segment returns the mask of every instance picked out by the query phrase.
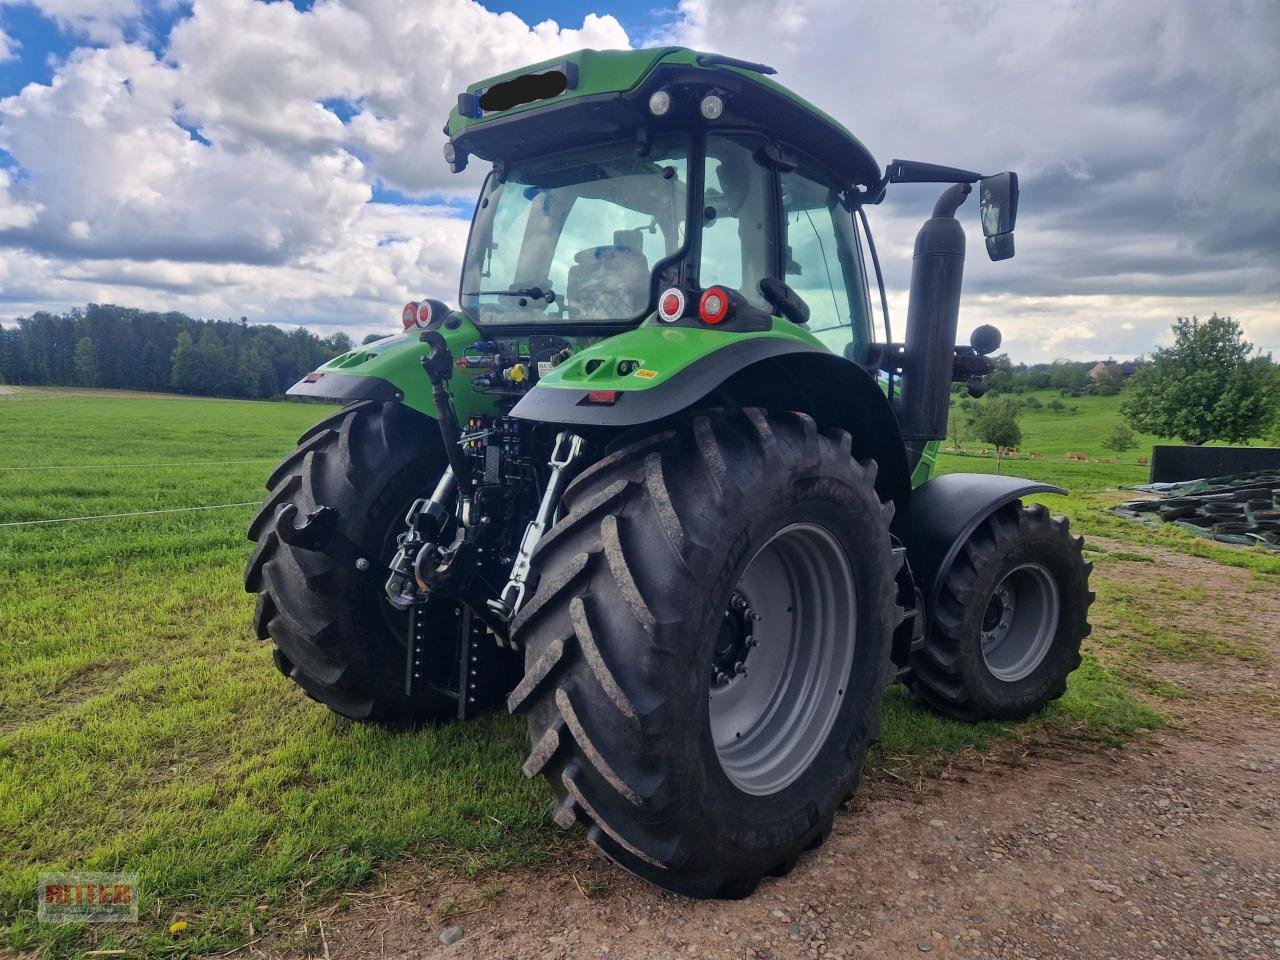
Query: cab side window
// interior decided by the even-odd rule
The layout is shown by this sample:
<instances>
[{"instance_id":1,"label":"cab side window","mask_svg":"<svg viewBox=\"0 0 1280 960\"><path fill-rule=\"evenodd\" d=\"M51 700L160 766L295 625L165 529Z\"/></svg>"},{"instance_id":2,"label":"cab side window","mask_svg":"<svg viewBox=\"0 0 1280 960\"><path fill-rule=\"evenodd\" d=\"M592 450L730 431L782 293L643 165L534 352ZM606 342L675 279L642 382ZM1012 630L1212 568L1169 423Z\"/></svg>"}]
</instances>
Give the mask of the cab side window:
<instances>
[{"instance_id":1,"label":"cab side window","mask_svg":"<svg viewBox=\"0 0 1280 960\"><path fill-rule=\"evenodd\" d=\"M704 176L704 200L699 281L703 288L718 284L738 291L752 304L764 310L770 309L759 289L760 280L769 275L769 171L754 158L758 142L749 138L711 134L707 136Z\"/></svg>"},{"instance_id":2,"label":"cab side window","mask_svg":"<svg viewBox=\"0 0 1280 960\"><path fill-rule=\"evenodd\" d=\"M860 254L851 213L841 204L839 190L818 175L811 175L802 167L797 171L783 172L780 177L784 223L784 280L803 299L810 309L809 329L834 352L857 362L863 359L869 337L869 307Z\"/></svg>"}]
</instances>

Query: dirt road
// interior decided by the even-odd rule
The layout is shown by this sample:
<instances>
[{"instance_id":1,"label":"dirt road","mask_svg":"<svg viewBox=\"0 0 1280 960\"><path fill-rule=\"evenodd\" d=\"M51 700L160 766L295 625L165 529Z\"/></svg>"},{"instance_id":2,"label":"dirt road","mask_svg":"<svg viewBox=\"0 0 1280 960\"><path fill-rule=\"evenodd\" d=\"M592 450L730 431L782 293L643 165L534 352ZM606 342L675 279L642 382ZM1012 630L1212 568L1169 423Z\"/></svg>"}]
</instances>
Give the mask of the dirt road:
<instances>
[{"instance_id":1,"label":"dirt road","mask_svg":"<svg viewBox=\"0 0 1280 960\"><path fill-rule=\"evenodd\" d=\"M1207 584L1208 601L1172 612L1181 629L1195 631L1235 611L1233 631L1265 649L1264 655L1205 663L1152 664L1154 673L1174 679L1192 694L1169 705L1177 729L1118 751L1043 736L985 758L973 757L920 784L872 783L839 815L833 837L785 878L764 883L754 896L742 902L693 902L662 893L631 878L584 849L565 864L508 877L487 902L479 885L450 888L457 902L477 904L473 912L440 920L441 890L407 896L372 895L326 920L321 944L327 956L349 958L437 956L465 960L504 958L741 958L900 957L997 958L1280 957L1280 592L1251 582L1249 572L1151 550L1165 574ZM1097 577L1149 576L1154 564L1117 561L1099 565Z\"/></svg>"}]
</instances>

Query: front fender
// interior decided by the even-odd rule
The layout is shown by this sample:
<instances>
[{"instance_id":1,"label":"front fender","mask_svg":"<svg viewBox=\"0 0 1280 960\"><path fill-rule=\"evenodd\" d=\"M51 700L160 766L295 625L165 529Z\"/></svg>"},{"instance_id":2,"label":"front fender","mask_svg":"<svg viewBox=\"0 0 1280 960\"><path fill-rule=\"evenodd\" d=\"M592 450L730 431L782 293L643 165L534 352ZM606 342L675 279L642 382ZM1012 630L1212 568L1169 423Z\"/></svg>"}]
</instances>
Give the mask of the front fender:
<instances>
[{"instance_id":1,"label":"front fender","mask_svg":"<svg viewBox=\"0 0 1280 960\"><path fill-rule=\"evenodd\" d=\"M1045 483L998 475L957 473L944 475L927 481L914 490L908 509L897 513L891 530L903 544L914 581L925 599L925 610L936 610L938 593L962 547L979 525L1001 507L1027 494L1039 492L1067 494L1064 488Z\"/></svg>"}]
</instances>

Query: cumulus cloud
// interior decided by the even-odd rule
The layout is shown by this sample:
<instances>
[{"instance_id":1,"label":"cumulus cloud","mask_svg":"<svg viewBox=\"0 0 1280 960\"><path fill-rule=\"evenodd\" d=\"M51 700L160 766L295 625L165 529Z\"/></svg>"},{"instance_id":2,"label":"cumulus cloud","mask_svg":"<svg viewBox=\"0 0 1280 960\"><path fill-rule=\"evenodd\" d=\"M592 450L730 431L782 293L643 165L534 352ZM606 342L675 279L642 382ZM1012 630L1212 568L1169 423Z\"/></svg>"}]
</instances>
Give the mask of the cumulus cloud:
<instances>
[{"instance_id":1,"label":"cumulus cloud","mask_svg":"<svg viewBox=\"0 0 1280 960\"><path fill-rule=\"evenodd\" d=\"M8 171L0 169L0 230L27 227L35 221L39 214L41 208L37 205L20 202L14 199L10 194L12 179Z\"/></svg>"},{"instance_id":2,"label":"cumulus cloud","mask_svg":"<svg viewBox=\"0 0 1280 960\"><path fill-rule=\"evenodd\" d=\"M450 176L441 160L442 124L460 89L479 78L583 47L626 47L630 38L614 16L588 14L578 26L528 22L468 0L397 3L320 0L307 9L256 0L196 0L164 38L148 37L140 0L34 0L69 34L93 43L55 65L53 79L0 99L0 145L14 167L0 176L0 317L92 299L274 321L371 329L410 295L452 295L467 224L456 216L484 171ZM1017 358L1149 351L1178 313L1232 312L1258 344L1280 351L1280 111L1279 6L1235 0L1210 7L1188 0L1159 4L837 4L814 0L685 0L656 38L774 64L784 82L847 124L884 163L895 155L986 170L1018 169L1023 181L1016 260L993 265L983 256L972 201L965 212L971 247L962 324L995 322ZM912 240L938 192L936 187L904 186L871 213L899 328L903 320ZM373 201L395 193L419 201L407 207ZM13 55L18 38L0 36L0 59Z\"/></svg>"},{"instance_id":3,"label":"cumulus cloud","mask_svg":"<svg viewBox=\"0 0 1280 960\"><path fill-rule=\"evenodd\" d=\"M336 145L348 146L367 159L372 177L411 196L458 189L441 160L442 126L460 91L476 79L582 48L626 48L629 39L615 17L588 14L579 29L563 28L549 20L531 27L513 13L494 13L469 0L443 0L422 4L377 3L354 6L329 1L302 13L287 3L262 4L253 0L222 0L200 4L172 33L167 55L182 75L184 115L214 141L234 146L264 142L282 151L303 154ZM325 104L340 100L354 113L346 125Z\"/></svg>"},{"instance_id":4,"label":"cumulus cloud","mask_svg":"<svg viewBox=\"0 0 1280 960\"><path fill-rule=\"evenodd\" d=\"M403 302L430 294L447 296L456 289L460 255L469 225L444 209L371 203L363 206L349 229L344 244L310 251L283 265L230 262L182 262L171 260L90 259L64 260L22 249L0 259L0 292L17 315L50 307L48 291L53 284L66 306L91 302L118 302L155 310L181 309L200 316L234 318L241 316L316 327L336 325L355 333L395 328Z\"/></svg>"},{"instance_id":5,"label":"cumulus cloud","mask_svg":"<svg viewBox=\"0 0 1280 960\"><path fill-rule=\"evenodd\" d=\"M112 43L123 39L126 29L140 20L143 14L142 0L0 0L0 6L31 5L64 30L97 43ZM160 5L173 7L178 0L161 0Z\"/></svg>"},{"instance_id":6,"label":"cumulus cloud","mask_svg":"<svg viewBox=\"0 0 1280 960\"><path fill-rule=\"evenodd\" d=\"M21 45L17 40L10 36L2 29L0 29L0 63L11 61L17 58L17 51Z\"/></svg>"},{"instance_id":7,"label":"cumulus cloud","mask_svg":"<svg viewBox=\"0 0 1280 960\"><path fill-rule=\"evenodd\" d=\"M122 40L140 13L135 3L76 3L42 0L41 9L66 27L103 44L74 50L46 85L32 84L0 102L0 144L22 171L19 179L0 172L0 243L14 249L0 278L3 315L94 299L294 323L335 324L354 329L392 317L408 296L449 296L456 286L467 226L442 194L476 191L477 172L452 182L441 155L443 120L460 90L475 78L584 47L626 47L628 37L613 17L588 15L576 30L547 21L531 27L512 14L495 14L468 0L449 0L423 5L322 2L303 12L290 4L237 0L198 2L155 53L148 45ZM371 202L375 185L424 200L405 207Z\"/></svg>"},{"instance_id":8,"label":"cumulus cloud","mask_svg":"<svg viewBox=\"0 0 1280 960\"><path fill-rule=\"evenodd\" d=\"M17 96L0 101L0 143L26 170L22 191L42 201L40 216L26 227L7 230L6 240L62 256L286 263L303 251L340 242L372 192L359 159L335 147L292 159L260 143L244 143L236 150L197 141L174 116L182 92L180 71L161 62L144 46L123 45L78 51L47 86L29 85Z\"/></svg>"},{"instance_id":9,"label":"cumulus cloud","mask_svg":"<svg viewBox=\"0 0 1280 960\"><path fill-rule=\"evenodd\" d=\"M792 0L782 14L767 0L683 0L670 38L773 64L782 80L830 112L863 139L882 162L900 156L990 171L1016 169L1022 183L1017 259L992 265L979 253L968 260L964 316L981 316L983 297L1005 291L1031 306L1046 296L1070 311L1074 302L1096 302L1092 328L1100 334L1090 352L1152 342L1177 312L1232 312L1258 342L1280 349L1280 190L1280 63L1273 40L1280 32L1280 7L1261 3L1041 4L841 4ZM937 195L937 188L902 187L873 216L893 287L905 287L912 235ZM1014 353L1030 357L1058 348L1034 335L1010 340ZM1140 329L1137 337L1112 337L1123 321ZM973 210L969 210L970 250L980 249ZM1169 314L1149 316L1153 302Z\"/></svg>"}]
</instances>

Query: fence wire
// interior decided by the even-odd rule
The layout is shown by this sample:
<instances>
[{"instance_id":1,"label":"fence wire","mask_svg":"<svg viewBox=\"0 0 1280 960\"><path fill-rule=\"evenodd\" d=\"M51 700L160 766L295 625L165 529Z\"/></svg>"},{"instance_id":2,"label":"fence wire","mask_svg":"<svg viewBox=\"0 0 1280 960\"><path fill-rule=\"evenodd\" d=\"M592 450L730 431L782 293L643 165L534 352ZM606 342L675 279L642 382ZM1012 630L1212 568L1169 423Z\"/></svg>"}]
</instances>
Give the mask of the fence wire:
<instances>
[{"instance_id":1,"label":"fence wire","mask_svg":"<svg viewBox=\"0 0 1280 960\"><path fill-rule=\"evenodd\" d=\"M0 522L0 528L55 524L127 517L132 517L214 510L258 505L259 500L213 505L207 505L125 512L108 514L46 519Z\"/></svg>"},{"instance_id":2,"label":"fence wire","mask_svg":"<svg viewBox=\"0 0 1280 960\"><path fill-rule=\"evenodd\" d=\"M238 465L267 462L278 462L279 456L233 460L213 461L196 461L149 463L96 463L41 465L0 466L0 471L31 471L54 470L90 470L104 468L112 469L121 468L159 468L170 467Z\"/></svg>"}]
</instances>

